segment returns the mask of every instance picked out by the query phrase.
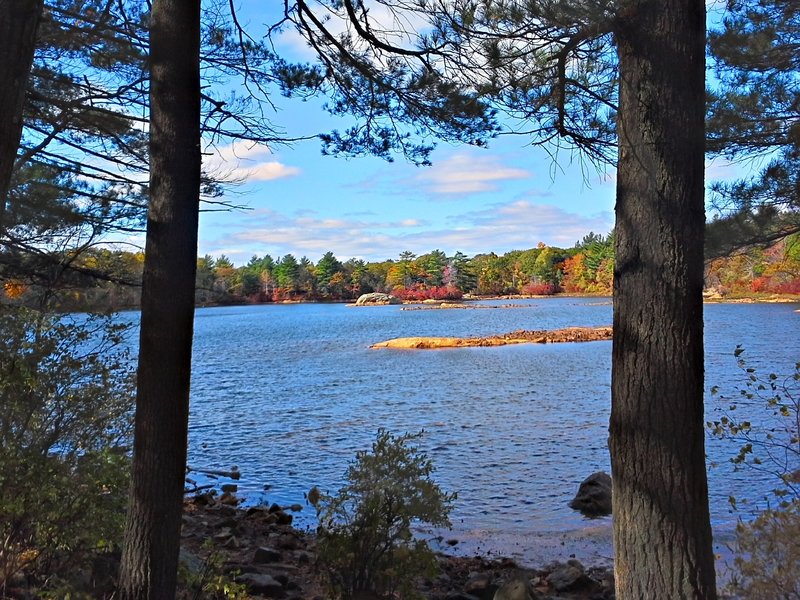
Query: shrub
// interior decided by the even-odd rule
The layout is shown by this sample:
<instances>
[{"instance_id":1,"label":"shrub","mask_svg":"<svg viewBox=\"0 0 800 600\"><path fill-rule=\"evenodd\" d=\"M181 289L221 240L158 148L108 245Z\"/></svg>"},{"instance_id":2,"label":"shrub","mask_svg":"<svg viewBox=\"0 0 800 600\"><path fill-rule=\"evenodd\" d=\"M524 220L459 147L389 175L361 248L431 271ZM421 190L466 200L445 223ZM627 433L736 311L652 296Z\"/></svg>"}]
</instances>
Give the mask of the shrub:
<instances>
[{"instance_id":1,"label":"shrub","mask_svg":"<svg viewBox=\"0 0 800 600\"><path fill-rule=\"evenodd\" d=\"M800 600L800 526L800 503L796 500L784 508L764 510L752 523L740 522L737 528L735 565L736 573L732 578L727 590L735 597L750 600Z\"/></svg>"},{"instance_id":2,"label":"shrub","mask_svg":"<svg viewBox=\"0 0 800 600\"><path fill-rule=\"evenodd\" d=\"M796 294L800 295L800 276L790 281L781 283L774 286L774 292L781 294Z\"/></svg>"},{"instance_id":3,"label":"shrub","mask_svg":"<svg viewBox=\"0 0 800 600\"><path fill-rule=\"evenodd\" d=\"M541 295L552 295L558 292L557 286L551 283L537 283L531 282L522 287L521 294L534 296Z\"/></svg>"},{"instance_id":4,"label":"shrub","mask_svg":"<svg viewBox=\"0 0 800 600\"><path fill-rule=\"evenodd\" d=\"M124 328L103 317L88 317L77 322L26 309L0 305L0 492L0 589L19 570L44 580L84 564L95 550L112 548L120 538L127 490L128 462L126 448L129 438L134 395L131 364L120 344Z\"/></svg>"},{"instance_id":5,"label":"shrub","mask_svg":"<svg viewBox=\"0 0 800 600\"><path fill-rule=\"evenodd\" d=\"M739 391L738 398L730 399L728 413L718 420L706 423L714 436L742 441L739 451L731 460L736 468L748 467L776 475L776 486L772 491L776 503L764 510L751 522L740 521L737 527L734 562L735 573L727 587L734 597L749 600L800 599L800 456L800 363L796 363L794 373L785 378L771 373L766 378L759 376L755 369L747 366L741 346L734 353L739 367L745 375L745 385ZM757 421L734 416L742 404L760 404L765 408L763 417ZM731 505L736 508L736 499L731 497ZM712 388L712 393L718 393L717 388Z\"/></svg>"},{"instance_id":6,"label":"shrub","mask_svg":"<svg viewBox=\"0 0 800 600\"><path fill-rule=\"evenodd\" d=\"M422 433L406 434L396 437L380 429L370 452L359 452L347 470L346 483L334 497L321 495L315 487L309 494L309 501L315 505L319 521L319 555L322 565L326 568L334 595L350 599L359 593L396 594L403 598L414 597L413 583L417 576L434 576L436 569L435 556L423 540L415 539L412 533L412 524L426 524L439 527L450 525L448 515L455 495L446 493L431 480L433 465L426 455L412 444Z\"/></svg>"},{"instance_id":7,"label":"shrub","mask_svg":"<svg viewBox=\"0 0 800 600\"><path fill-rule=\"evenodd\" d=\"M417 284L408 288L397 286L392 291L392 295L404 301L422 301L430 299L435 300L460 300L463 296L462 291L453 285L429 287L422 284Z\"/></svg>"},{"instance_id":8,"label":"shrub","mask_svg":"<svg viewBox=\"0 0 800 600\"><path fill-rule=\"evenodd\" d=\"M207 551L205 558L200 562L199 569L193 570L191 566L182 561L179 566L179 589L175 600L197 600L201 598L205 600L249 600L250 598L246 584L235 582L240 571L225 572L224 558L222 554L211 549L213 545L209 539L202 547Z\"/></svg>"}]
</instances>

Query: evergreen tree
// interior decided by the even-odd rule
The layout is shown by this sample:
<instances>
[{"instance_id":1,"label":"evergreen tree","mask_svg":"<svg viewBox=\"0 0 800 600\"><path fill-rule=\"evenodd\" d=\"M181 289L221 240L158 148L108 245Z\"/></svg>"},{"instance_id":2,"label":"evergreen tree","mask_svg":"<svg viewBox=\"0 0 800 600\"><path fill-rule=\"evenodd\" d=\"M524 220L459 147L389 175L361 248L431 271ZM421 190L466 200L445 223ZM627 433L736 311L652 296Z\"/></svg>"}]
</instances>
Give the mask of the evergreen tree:
<instances>
[{"instance_id":1,"label":"evergreen tree","mask_svg":"<svg viewBox=\"0 0 800 600\"><path fill-rule=\"evenodd\" d=\"M290 292L294 292L298 285L298 281L300 266L295 257L291 253L282 257L276 266L274 272L277 286Z\"/></svg>"},{"instance_id":2,"label":"evergreen tree","mask_svg":"<svg viewBox=\"0 0 800 600\"><path fill-rule=\"evenodd\" d=\"M332 277L343 269L342 263L334 256L333 252L327 251L317 264L315 269L315 273L317 281L317 285L324 295L329 294L328 287Z\"/></svg>"},{"instance_id":3,"label":"evergreen tree","mask_svg":"<svg viewBox=\"0 0 800 600\"><path fill-rule=\"evenodd\" d=\"M138 0L45 0L23 103L22 135L13 145L11 186L0 205L0 277L38 278L42 272L63 272L75 266L64 251L109 239L109 232L129 233L143 228L148 195L148 49L149 3ZM228 4L220 0L207 3L203 12L202 36L205 83L224 84L234 79L251 83L245 96L230 94L220 86L205 86L202 96L204 145L235 139L264 143L282 142L264 113L268 94L279 86L280 72L286 68L265 44L240 38L228 14ZM205 173L200 196L207 202L221 202L220 173ZM17 12L33 1L3 3L1 14L6 14L6 4ZM17 17L15 32L24 30ZM13 87L2 85L4 93ZM2 135L3 143L12 138Z\"/></svg>"},{"instance_id":4,"label":"evergreen tree","mask_svg":"<svg viewBox=\"0 0 800 600\"><path fill-rule=\"evenodd\" d=\"M307 296L310 297L315 295L317 291L317 282L314 265L312 261L306 256L302 256L298 264L296 283L296 288Z\"/></svg>"},{"instance_id":5,"label":"evergreen tree","mask_svg":"<svg viewBox=\"0 0 800 600\"><path fill-rule=\"evenodd\" d=\"M800 5L792 0L729 0L721 28L709 34L709 43L717 82L710 94L708 109L708 144L711 151L724 154L730 158L764 157L767 163L756 176L738 182L713 185L715 217L709 229L707 252L709 258L727 254L740 247L755 244L768 244L800 229Z\"/></svg>"},{"instance_id":6,"label":"evergreen tree","mask_svg":"<svg viewBox=\"0 0 800 600\"><path fill-rule=\"evenodd\" d=\"M447 259L446 254L442 251L437 249L419 258L426 274L427 274L426 283L431 286L439 286L443 285L443 273L447 263Z\"/></svg>"},{"instance_id":7,"label":"evergreen tree","mask_svg":"<svg viewBox=\"0 0 800 600\"><path fill-rule=\"evenodd\" d=\"M25 94L30 69L33 58L38 27L42 17L43 0L0 0L0 237L4 232L7 195L22 129L22 117Z\"/></svg>"},{"instance_id":8,"label":"evergreen tree","mask_svg":"<svg viewBox=\"0 0 800 600\"><path fill-rule=\"evenodd\" d=\"M414 269L413 262L416 258L416 254L407 250L400 253L399 258L399 262L397 266L397 277L398 281L395 283L409 289L414 282Z\"/></svg>"},{"instance_id":9,"label":"evergreen tree","mask_svg":"<svg viewBox=\"0 0 800 600\"><path fill-rule=\"evenodd\" d=\"M453 280L457 288L466 293L474 292L477 282L471 263L464 253L457 251L452 258L450 262Z\"/></svg>"},{"instance_id":10,"label":"evergreen tree","mask_svg":"<svg viewBox=\"0 0 800 600\"><path fill-rule=\"evenodd\" d=\"M187 446L191 363L201 167L200 126L200 0L154 0L152 14L150 48L150 201L143 281L132 478L119 585L121 600L174 600L176 590Z\"/></svg>"}]
</instances>

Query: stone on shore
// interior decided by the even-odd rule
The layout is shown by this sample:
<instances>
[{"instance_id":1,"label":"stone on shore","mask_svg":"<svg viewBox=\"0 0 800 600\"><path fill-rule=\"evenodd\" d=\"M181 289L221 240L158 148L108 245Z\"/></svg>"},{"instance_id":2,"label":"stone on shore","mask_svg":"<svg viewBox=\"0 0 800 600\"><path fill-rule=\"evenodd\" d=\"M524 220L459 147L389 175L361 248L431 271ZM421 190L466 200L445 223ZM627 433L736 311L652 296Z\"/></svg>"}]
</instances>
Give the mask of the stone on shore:
<instances>
[{"instance_id":1,"label":"stone on shore","mask_svg":"<svg viewBox=\"0 0 800 600\"><path fill-rule=\"evenodd\" d=\"M494 594L493 600L536 600L540 597L534 589L529 578L525 575L516 575L502 585Z\"/></svg>"},{"instance_id":2,"label":"stone on shore","mask_svg":"<svg viewBox=\"0 0 800 600\"><path fill-rule=\"evenodd\" d=\"M553 569L547 577L546 580L551 587L557 592L561 593L566 592L575 592L581 590L588 591L592 590L596 591L602 587L601 583L586 574L584 567L579 561L572 559L565 564L557 565L552 565ZM600 595L605 598L605 593Z\"/></svg>"},{"instance_id":3,"label":"stone on shore","mask_svg":"<svg viewBox=\"0 0 800 600\"><path fill-rule=\"evenodd\" d=\"M266 574L252 573L245 573L237 576L237 582L246 585L251 592L261 594L271 598L281 598L285 597L286 593L281 583L270 575Z\"/></svg>"}]
</instances>

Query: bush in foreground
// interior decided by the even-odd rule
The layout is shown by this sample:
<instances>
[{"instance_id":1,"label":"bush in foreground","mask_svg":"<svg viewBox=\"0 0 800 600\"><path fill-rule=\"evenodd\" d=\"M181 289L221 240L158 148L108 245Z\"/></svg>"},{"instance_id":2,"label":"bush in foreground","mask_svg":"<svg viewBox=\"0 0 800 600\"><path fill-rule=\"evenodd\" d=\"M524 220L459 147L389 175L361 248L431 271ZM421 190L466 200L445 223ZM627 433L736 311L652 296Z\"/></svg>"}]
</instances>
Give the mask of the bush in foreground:
<instances>
[{"instance_id":1,"label":"bush in foreground","mask_svg":"<svg viewBox=\"0 0 800 600\"><path fill-rule=\"evenodd\" d=\"M748 468L774 475L775 486L764 510L751 522L739 521L734 549L734 575L726 589L735 597L750 600L800 600L800 467L800 363L795 364L794 372L787 377L772 373L764 377L745 362L743 348L737 347L734 353L738 365L745 377L745 383L734 397L728 399L728 413L706 425L715 437L737 441L741 444L737 454L730 459L735 468ZM736 498L730 497L731 505L736 508ZM762 410L757 419L754 410ZM712 387L712 394L720 391Z\"/></svg>"},{"instance_id":2,"label":"bush in foreground","mask_svg":"<svg viewBox=\"0 0 800 600\"><path fill-rule=\"evenodd\" d=\"M736 555L734 559L735 573L726 590L735 597L750 600L800 600L800 501L795 501L786 506L778 509L768 509L760 513L756 519L750 523L740 522L737 527L736 546Z\"/></svg>"},{"instance_id":3,"label":"bush in foreground","mask_svg":"<svg viewBox=\"0 0 800 600\"><path fill-rule=\"evenodd\" d=\"M397 595L402 598L414 597L413 583L416 577L435 575L436 559L426 542L413 537L412 524L424 524L438 527L449 526L448 516L455 494L448 494L430 479L434 467L426 454L411 444L422 434L406 434L396 437L380 429L370 452L359 452L345 475L347 482L335 496L322 496L315 487L309 494L309 501L315 505L319 521L319 558L328 573L333 595L349 599L363 592Z\"/></svg>"},{"instance_id":4,"label":"bush in foreground","mask_svg":"<svg viewBox=\"0 0 800 600\"><path fill-rule=\"evenodd\" d=\"M26 575L26 584L40 589L59 586L58 577L66 573L72 577L87 566L98 550L112 549L120 540L127 491L128 461L127 452L134 398L131 363L121 345L124 328L103 317L58 317L19 307L0 305L0 494L0 591L6 588L15 576Z\"/></svg>"}]
</instances>

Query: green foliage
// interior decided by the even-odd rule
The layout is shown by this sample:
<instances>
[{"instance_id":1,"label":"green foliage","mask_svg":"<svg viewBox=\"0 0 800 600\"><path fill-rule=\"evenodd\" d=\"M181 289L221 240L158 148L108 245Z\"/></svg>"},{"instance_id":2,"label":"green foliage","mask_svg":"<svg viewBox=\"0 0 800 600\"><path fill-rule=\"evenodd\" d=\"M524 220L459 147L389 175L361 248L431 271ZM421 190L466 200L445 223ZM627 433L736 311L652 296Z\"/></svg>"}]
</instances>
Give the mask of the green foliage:
<instances>
[{"instance_id":1,"label":"green foliage","mask_svg":"<svg viewBox=\"0 0 800 600\"><path fill-rule=\"evenodd\" d=\"M351 598L358 593L366 591L384 594L396 594L404 598L414 597L413 582L416 577L435 574L435 557L425 541L413 538L412 528L416 523L441 527L449 525L448 515L455 495L444 492L430 477L434 469L431 460L413 444L423 433L407 434L396 437L384 430L379 430L370 452L360 451L346 473L347 482L335 496L322 496L315 487L309 495L309 501L315 505L319 521L319 558L328 571L333 592L342 598Z\"/></svg>"},{"instance_id":2,"label":"green foliage","mask_svg":"<svg viewBox=\"0 0 800 600\"><path fill-rule=\"evenodd\" d=\"M237 267L224 255L216 259L208 255L197 258L196 299L197 305L287 300L346 300L371 291L391 292L399 287L409 293L419 289L454 288L462 294L492 295L529 293L531 283L546 284L569 293L610 295L613 286L614 256L614 231L605 236L591 233L570 249L544 246L510 251L500 256L494 253L477 255L471 258L458 251L449 258L442 250L435 250L418 257L409 251L401 253L399 260L376 263L353 259L341 263L332 252L326 252L315 266L306 256L299 259L288 253L277 262L269 256L251 258L247 264ZM67 289L49 291L50 301L61 310L111 310L138 306L143 254L93 248L69 255L72 270L60 275L60 285L70 284ZM765 248L755 246L709 261L706 266L706 287L721 295L762 293L793 294L800 292L800 234L791 234ZM22 278L7 277L6 295L28 305L43 287ZM718 221L714 221L707 228L713 238ZM28 264L28 271L38 271L38 264Z\"/></svg>"},{"instance_id":3,"label":"green foliage","mask_svg":"<svg viewBox=\"0 0 800 600\"><path fill-rule=\"evenodd\" d=\"M759 156L765 158L758 173L747 179L725 184L719 183L712 186L712 206L719 216L709 237L707 247L712 256L728 253L734 248L752 244L767 244L789 233L800 230L800 192L797 175L800 164L800 107L797 100L800 89L798 70L800 59L800 4L790 0L728 0L726 13L720 28L709 31L709 41L716 86L709 94L707 127L708 149L735 158Z\"/></svg>"},{"instance_id":4,"label":"green foliage","mask_svg":"<svg viewBox=\"0 0 800 600\"><path fill-rule=\"evenodd\" d=\"M279 262L276 266L274 271L274 275L276 279L277 286L292 291L296 286L300 268L296 258L291 254L286 254Z\"/></svg>"},{"instance_id":5,"label":"green foliage","mask_svg":"<svg viewBox=\"0 0 800 600\"><path fill-rule=\"evenodd\" d=\"M128 465L127 445L129 440L134 394L131 362L121 346L124 327L100 317L71 320L16 307L0 305L0 436L0 587L20 569L35 575L55 575L84 562L94 551L114 548L120 539L127 489Z\"/></svg>"},{"instance_id":6,"label":"green foliage","mask_svg":"<svg viewBox=\"0 0 800 600\"><path fill-rule=\"evenodd\" d=\"M755 368L749 367L743 357L744 349L738 345L734 354L745 377L745 384L739 391L738 398L729 398L729 410L717 420L707 422L707 427L715 437L739 440L742 444L736 456L730 459L737 469L744 466L776 475L777 481L773 492L782 508L800 499L800 362L795 365L794 373L785 377L772 373L765 377L760 376ZM752 417L739 419L737 411L759 405L764 409L762 418L756 421ZM714 387L711 394L719 394L719 389Z\"/></svg>"},{"instance_id":7,"label":"green foliage","mask_svg":"<svg viewBox=\"0 0 800 600\"><path fill-rule=\"evenodd\" d=\"M220 552L209 551L198 571L192 571L186 564L182 563L179 572L179 578L184 589L178 596L182 600L197 600L201 598L207 600L248 600L250 596L246 585L235 581L238 571L228 574L224 573L224 557ZM203 548L210 548L212 544L206 543Z\"/></svg>"}]
</instances>

